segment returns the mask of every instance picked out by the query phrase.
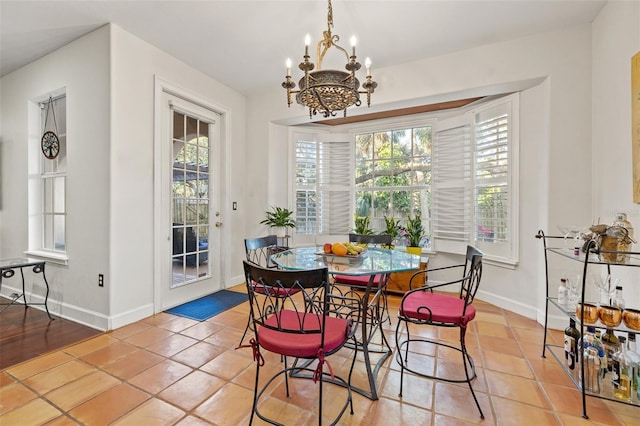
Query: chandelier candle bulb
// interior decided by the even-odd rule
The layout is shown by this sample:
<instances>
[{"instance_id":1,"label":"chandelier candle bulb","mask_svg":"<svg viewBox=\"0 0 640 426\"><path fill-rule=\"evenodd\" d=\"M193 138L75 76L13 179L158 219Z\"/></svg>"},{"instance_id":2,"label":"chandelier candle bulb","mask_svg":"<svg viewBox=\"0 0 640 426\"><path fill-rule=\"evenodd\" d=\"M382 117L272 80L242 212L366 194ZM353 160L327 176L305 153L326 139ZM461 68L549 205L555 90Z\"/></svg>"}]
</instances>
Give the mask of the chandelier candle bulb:
<instances>
[{"instance_id":1,"label":"chandelier candle bulb","mask_svg":"<svg viewBox=\"0 0 640 426\"><path fill-rule=\"evenodd\" d=\"M290 58L287 58L286 63L287 73L287 77L290 77L291 75L291 67L292 63Z\"/></svg>"},{"instance_id":2,"label":"chandelier candle bulb","mask_svg":"<svg viewBox=\"0 0 640 426\"><path fill-rule=\"evenodd\" d=\"M310 36L308 33L305 37L305 56L309 56L308 51L310 44Z\"/></svg>"},{"instance_id":3,"label":"chandelier candle bulb","mask_svg":"<svg viewBox=\"0 0 640 426\"><path fill-rule=\"evenodd\" d=\"M355 36L352 36L350 40L352 48L352 57L355 58L356 56L356 43L357 41Z\"/></svg>"},{"instance_id":4,"label":"chandelier candle bulb","mask_svg":"<svg viewBox=\"0 0 640 426\"><path fill-rule=\"evenodd\" d=\"M367 77L371 77L371 73L370 69L371 65L371 61L370 58L367 57L365 60L366 74Z\"/></svg>"}]
</instances>

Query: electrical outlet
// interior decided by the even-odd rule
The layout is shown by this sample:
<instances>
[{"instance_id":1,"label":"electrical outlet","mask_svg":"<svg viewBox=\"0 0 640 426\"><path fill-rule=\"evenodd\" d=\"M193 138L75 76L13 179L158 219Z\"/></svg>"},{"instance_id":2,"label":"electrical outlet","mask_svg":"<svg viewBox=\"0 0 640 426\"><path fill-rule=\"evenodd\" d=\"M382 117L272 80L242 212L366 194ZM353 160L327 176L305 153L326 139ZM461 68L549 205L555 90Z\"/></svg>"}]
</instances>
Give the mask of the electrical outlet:
<instances>
[{"instance_id":1,"label":"electrical outlet","mask_svg":"<svg viewBox=\"0 0 640 426\"><path fill-rule=\"evenodd\" d=\"M98 285L99 287L103 287L104 285L104 275L102 274L98 274Z\"/></svg>"}]
</instances>

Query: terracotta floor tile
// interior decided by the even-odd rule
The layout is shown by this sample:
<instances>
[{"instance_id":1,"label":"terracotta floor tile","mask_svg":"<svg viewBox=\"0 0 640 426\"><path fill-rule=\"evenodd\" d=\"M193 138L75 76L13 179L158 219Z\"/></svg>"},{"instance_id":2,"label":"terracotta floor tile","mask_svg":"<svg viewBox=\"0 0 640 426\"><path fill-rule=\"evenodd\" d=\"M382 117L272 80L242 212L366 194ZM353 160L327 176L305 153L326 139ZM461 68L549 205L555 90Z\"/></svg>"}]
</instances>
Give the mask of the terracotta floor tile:
<instances>
[{"instance_id":1,"label":"terracotta floor tile","mask_svg":"<svg viewBox=\"0 0 640 426\"><path fill-rule=\"evenodd\" d=\"M122 426L127 425L133 426L148 425L160 426L165 425L172 425L186 415L183 411L163 401L156 399L152 399L144 403L116 421L112 425Z\"/></svg>"},{"instance_id":2,"label":"terracotta floor tile","mask_svg":"<svg viewBox=\"0 0 640 426\"><path fill-rule=\"evenodd\" d=\"M216 346L205 342L199 342L176 354L172 358L174 360L190 366L196 368L200 367L225 351L225 349Z\"/></svg>"},{"instance_id":3,"label":"terracotta floor tile","mask_svg":"<svg viewBox=\"0 0 640 426\"><path fill-rule=\"evenodd\" d=\"M146 348L146 347L154 344L173 335L175 333L156 327L151 327L134 335L125 339L126 342L142 348Z\"/></svg>"},{"instance_id":4,"label":"terracotta floor tile","mask_svg":"<svg viewBox=\"0 0 640 426\"><path fill-rule=\"evenodd\" d=\"M46 423L45 422L45 426L76 426L79 424L78 423L67 416L63 415L56 418Z\"/></svg>"},{"instance_id":5,"label":"terracotta floor tile","mask_svg":"<svg viewBox=\"0 0 640 426\"><path fill-rule=\"evenodd\" d=\"M95 371L79 379L66 384L46 394L46 398L64 411L68 411L80 404L103 392L108 389L121 383L119 380L108 374L101 371Z\"/></svg>"},{"instance_id":6,"label":"terracotta floor tile","mask_svg":"<svg viewBox=\"0 0 640 426\"><path fill-rule=\"evenodd\" d=\"M439 414L436 414L433 416L434 420L434 425L441 426L466 426L476 424L476 422L468 422L461 419L456 418Z\"/></svg>"},{"instance_id":7,"label":"terracotta floor tile","mask_svg":"<svg viewBox=\"0 0 640 426\"><path fill-rule=\"evenodd\" d=\"M535 380L526 379L518 376L492 371L485 372L490 394L546 409L551 408L545 396L543 390Z\"/></svg>"},{"instance_id":8,"label":"terracotta floor tile","mask_svg":"<svg viewBox=\"0 0 640 426\"><path fill-rule=\"evenodd\" d=\"M108 334L111 336L118 339L125 339L139 333L152 327L151 325L147 324L143 321L138 322L130 324L112 331Z\"/></svg>"},{"instance_id":9,"label":"terracotta floor tile","mask_svg":"<svg viewBox=\"0 0 640 426\"><path fill-rule=\"evenodd\" d=\"M35 399L25 404L0 416L0 425L36 425L43 424L61 415L62 413L50 404L41 399Z\"/></svg>"},{"instance_id":10,"label":"terracotta floor tile","mask_svg":"<svg viewBox=\"0 0 640 426\"><path fill-rule=\"evenodd\" d=\"M581 393L574 387L567 387L551 384L541 383L548 396L555 411L577 417L582 416L582 406ZM615 417L608 406L602 400L594 398L587 398L587 414L592 421L608 424L621 424L618 422L614 422Z\"/></svg>"},{"instance_id":11,"label":"terracotta floor tile","mask_svg":"<svg viewBox=\"0 0 640 426\"><path fill-rule=\"evenodd\" d=\"M200 369L204 371L226 380L230 380L239 373L249 366L253 361L249 358L238 355L232 349L224 352L207 363L203 365Z\"/></svg>"},{"instance_id":12,"label":"terracotta floor tile","mask_svg":"<svg viewBox=\"0 0 640 426\"><path fill-rule=\"evenodd\" d=\"M400 401L405 404L411 404L429 410L432 408L433 396L433 390L434 382L428 379L422 378L413 374L405 372L403 380L403 393L402 397L399 396L400 388L400 371L390 371L382 388L381 393L382 397L392 400Z\"/></svg>"},{"instance_id":13,"label":"terracotta floor tile","mask_svg":"<svg viewBox=\"0 0 640 426\"><path fill-rule=\"evenodd\" d=\"M158 327L174 332L180 332L195 325L200 323L200 321L178 316L174 316L174 319L157 325Z\"/></svg>"},{"instance_id":14,"label":"terracotta floor tile","mask_svg":"<svg viewBox=\"0 0 640 426\"><path fill-rule=\"evenodd\" d=\"M473 401L469 388L456 386L446 383L436 382L434 406L434 412L461 419L468 422L472 422L489 424L493 424L495 421L493 417L491 404L487 395L480 392L475 392L477 398L484 414L485 420L481 419L478 409Z\"/></svg>"},{"instance_id":15,"label":"terracotta floor tile","mask_svg":"<svg viewBox=\"0 0 640 426\"><path fill-rule=\"evenodd\" d=\"M573 386L573 383L564 370L554 359L548 359L538 358L536 359L530 359L529 362L534 371L537 380L541 382L555 384L569 387Z\"/></svg>"},{"instance_id":16,"label":"terracotta floor tile","mask_svg":"<svg viewBox=\"0 0 640 426\"><path fill-rule=\"evenodd\" d=\"M0 388L11 384L15 382L15 379L5 372L0 372Z\"/></svg>"},{"instance_id":17,"label":"terracotta floor tile","mask_svg":"<svg viewBox=\"0 0 640 426\"><path fill-rule=\"evenodd\" d=\"M81 357L82 360L97 366L103 366L109 363L111 363L139 349L134 345L115 339L114 343Z\"/></svg>"},{"instance_id":18,"label":"terracotta floor tile","mask_svg":"<svg viewBox=\"0 0 640 426\"><path fill-rule=\"evenodd\" d=\"M497 397L493 397L492 399L498 426L523 426L523 419L526 419L526 424L535 425L542 425L549 426L561 424L553 412L549 410L543 410L538 407L529 405L525 403L516 401L511 399L504 399Z\"/></svg>"},{"instance_id":19,"label":"terracotta floor tile","mask_svg":"<svg viewBox=\"0 0 640 426\"><path fill-rule=\"evenodd\" d=\"M79 406L69 412L72 417L84 424L107 424L127 413L148 399L149 395L124 383L111 388Z\"/></svg>"},{"instance_id":20,"label":"terracotta floor tile","mask_svg":"<svg viewBox=\"0 0 640 426\"><path fill-rule=\"evenodd\" d=\"M237 347L244 331L244 327L243 330L226 327L204 339L207 342L223 348L233 348Z\"/></svg>"},{"instance_id":21,"label":"terracotta floor tile","mask_svg":"<svg viewBox=\"0 0 640 426\"><path fill-rule=\"evenodd\" d=\"M122 379L126 380L134 376L160 362L164 359L162 356L143 350L139 349L113 362L108 364L103 367L104 370Z\"/></svg>"},{"instance_id":22,"label":"terracotta floor tile","mask_svg":"<svg viewBox=\"0 0 640 426\"><path fill-rule=\"evenodd\" d=\"M194 416L187 416L176 424L176 426L210 426L213 424L211 423L206 421L198 418Z\"/></svg>"},{"instance_id":23,"label":"terracotta floor tile","mask_svg":"<svg viewBox=\"0 0 640 426\"><path fill-rule=\"evenodd\" d=\"M240 423L248 416L251 411L253 396L252 390L236 385L232 383L228 383L194 410L193 413L202 418L216 424L234 425L248 423ZM233 410L228 409L233 406Z\"/></svg>"},{"instance_id":24,"label":"terracotta floor tile","mask_svg":"<svg viewBox=\"0 0 640 426\"><path fill-rule=\"evenodd\" d=\"M512 330L509 326L498 324L494 322L488 322L478 320L474 321L477 330L477 334L491 336L506 339L512 339L514 338Z\"/></svg>"},{"instance_id":25,"label":"terracotta floor tile","mask_svg":"<svg viewBox=\"0 0 640 426\"><path fill-rule=\"evenodd\" d=\"M197 324L183 330L179 333L196 339L202 340L221 330L226 327L220 324L205 321L203 322L198 322Z\"/></svg>"},{"instance_id":26,"label":"terracotta floor tile","mask_svg":"<svg viewBox=\"0 0 640 426\"><path fill-rule=\"evenodd\" d=\"M22 380L72 360L72 357L60 351L57 351L28 361L9 368L6 371L12 376Z\"/></svg>"},{"instance_id":27,"label":"terracotta floor tile","mask_svg":"<svg viewBox=\"0 0 640 426\"><path fill-rule=\"evenodd\" d=\"M492 370L512 374L531 379L533 379L534 375L527 361L523 358L492 351L483 351L484 368L487 370Z\"/></svg>"},{"instance_id":28,"label":"terracotta floor tile","mask_svg":"<svg viewBox=\"0 0 640 426\"><path fill-rule=\"evenodd\" d=\"M518 357L523 357L523 354L516 340L512 339L507 339L493 336L483 335L478 336L480 344L483 349L506 354Z\"/></svg>"},{"instance_id":29,"label":"terracotta floor tile","mask_svg":"<svg viewBox=\"0 0 640 426\"><path fill-rule=\"evenodd\" d=\"M410 404L400 402L382 398L372 408L371 414L367 420L367 424L374 426L386 426L391 424L404 425L431 425L432 412Z\"/></svg>"},{"instance_id":30,"label":"terracotta floor tile","mask_svg":"<svg viewBox=\"0 0 640 426\"><path fill-rule=\"evenodd\" d=\"M146 349L153 352L157 353L166 357L170 357L197 343L198 340L178 334L173 334L167 338L147 346Z\"/></svg>"},{"instance_id":31,"label":"terracotta floor tile","mask_svg":"<svg viewBox=\"0 0 640 426\"><path fill-rule=\"evenodd\" d=\"M93 371L92 367L87 364L73 360L55 367L29 378L24 381L25 384L41 394L45 394L50 391L90 373Z\"/></svg>"},{"instance_id":32,"label":"terracotta floor tile","mask_svg":"<svg viewBox=\"0 0 640 426\"><path fill-rule=\"evenodd\" d=\"M158 396L163 399L181 408L186 411L190 411L212 395L228 382L216 377L200 371L194 371L163 390Z\"/></svg>"},{"instance_id":33,"label":"terracotta floor tile","mask_svg":"<svg viewBox=\"0 0 640 426\"><path fill-rule=\"evenodd\" d=\"M159 326L169 324L182 317L165 312L160 312L160 313L153 315L142 320L140 322L154 326Z\"/></svg>"},{"instance_id":34,"label":"terracotta floor tile","mask_svg":"<svg viewBox=\"0 0 640 426\"><path fill-rule=\"evenodd\" d=\"M64 349L64 352L68 353L77 357L79 357L93 352L116 342L117 340L112 337L108 334L104 334L85 341L79 344L68 347Z\"/></svg>"},{"instance_id":35,"label":"terracotta floor tile","mask_svg":"<svg viewBox=\"0 0 640 426\"><path fill-rule=\"evenodd\" d=\"M0 415L8 411L22 406L33 399L37 398L36 394L20 383L13 383L11 384L0 388Z\"/></svg>"},{"instance_id":36,"label":"terracotta floor tile","mask_svg":"<svg viewBox=\"0 0 640 426\"><path fill-rule=\"evenodd\" d=\"M192 372L191 368L180 363L170 360L164 360L128 380L129 383L142 389L151 394L156 394L185 376Z\"/></svg>"}]
</instances>

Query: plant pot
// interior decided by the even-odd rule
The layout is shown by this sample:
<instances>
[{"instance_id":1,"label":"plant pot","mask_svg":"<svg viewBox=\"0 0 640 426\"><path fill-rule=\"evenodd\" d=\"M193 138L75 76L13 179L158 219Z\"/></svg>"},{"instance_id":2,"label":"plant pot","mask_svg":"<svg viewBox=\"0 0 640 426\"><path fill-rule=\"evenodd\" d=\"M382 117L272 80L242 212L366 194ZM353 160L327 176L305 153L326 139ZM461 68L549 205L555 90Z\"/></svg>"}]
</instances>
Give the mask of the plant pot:
<instances>
[{"instance_id":1,"label":"plant pot","mask_svg":"<svg viewBox=\"0 0 640 426\"><path fill-rule=\"evenodd\" d=\"M406 248L406 252L410 254L414 254L420 256L422 253L422 247L407 246Z\"/></svg>"},{"instance_id":2,"label":"plant pot","mask_svg":"<svg viewBox=\"0 0 640 426\"><path fill-rule=\"evenodd\" d=\"M286 236L287 234L287 228L285 227L273 227L274 232L277 237L282 238Z\"/></svg>"}]
</instances>

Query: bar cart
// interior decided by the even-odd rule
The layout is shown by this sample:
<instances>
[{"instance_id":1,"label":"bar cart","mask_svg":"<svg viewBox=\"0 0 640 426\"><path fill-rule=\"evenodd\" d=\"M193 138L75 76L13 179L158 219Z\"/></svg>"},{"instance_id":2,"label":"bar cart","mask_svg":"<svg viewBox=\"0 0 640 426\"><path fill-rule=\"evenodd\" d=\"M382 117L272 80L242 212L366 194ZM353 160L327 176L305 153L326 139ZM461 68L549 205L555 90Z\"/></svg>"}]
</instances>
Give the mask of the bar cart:
<instances>
[{"instance_id":1,"label":"bar cart","mask_svg":"<svg viewBox=\"0 0 640 426\"><path fill-rule=\"evenodd\" d=\"M588 419L586 408L586 396L605 399L634 406L640 407L640 401L635 391L631 388L631 401L626 401L614 397L610 380L603 380L603 385L599 393L590 392L581 384L585 382L585 366L580 352L578 356L579 366L573 371L567 367L564 361L564 347L547 343L548 319L550 306L565 314L569 318L574 320L583 337L587 326L593 327L597 329L606 329L605 325L598 320L594 323L585 324L580 318L585 318L585 300L585 289L588 284L587 275L589 268L598 265L604 265L610 276L612 267L640 267L640 252L620 252L601 249L595 240L586 242L582 251L564 247L565 236L548 236L540 229L535 237L542 240L544 248L546 291L544 334L542 357L546 359L546 352L549 351L562 367L578 389L582 395L582 417ZM571 260L582 266L582 284L581 295L578 302L581 308L580 317L577 316L575 311L567 311L550 292L549 271L549 255L563 257ZM613 330L619 332L632 332L640 334L639 330L628 328L622 323ZM609 262L604 260L605 257L609 259L625 259L622 261Z\"/></svg>"}]
</instances>

